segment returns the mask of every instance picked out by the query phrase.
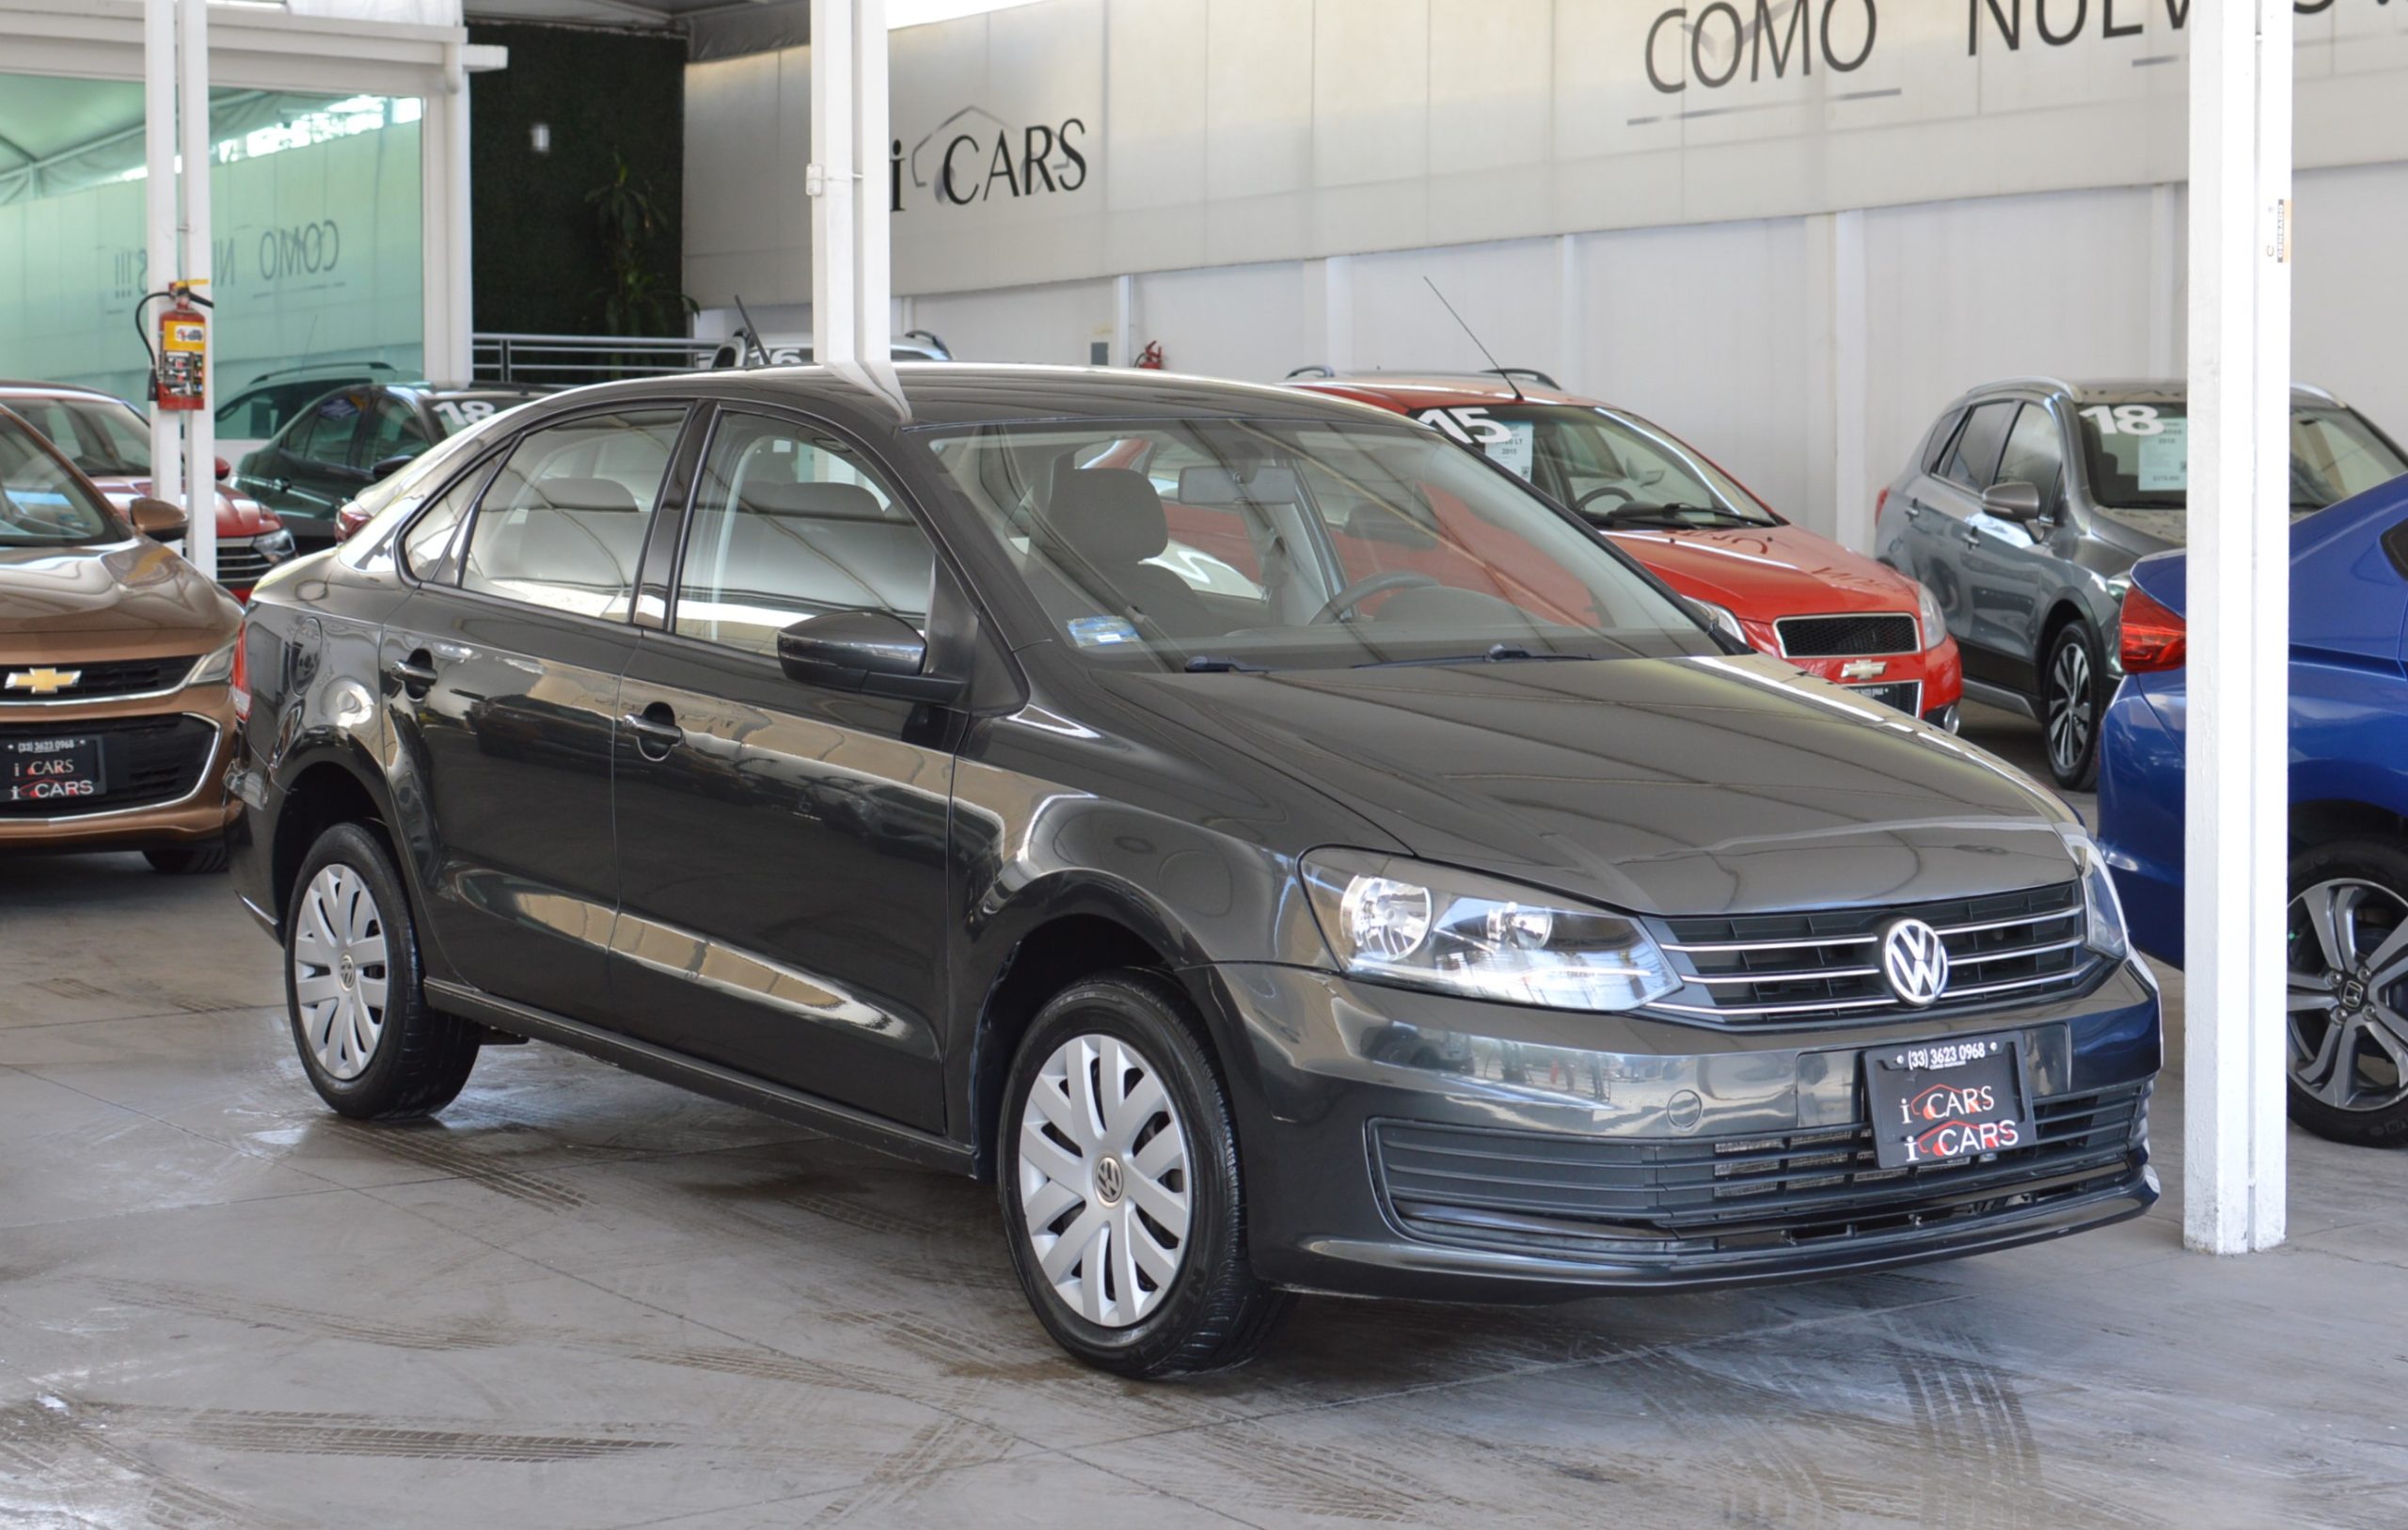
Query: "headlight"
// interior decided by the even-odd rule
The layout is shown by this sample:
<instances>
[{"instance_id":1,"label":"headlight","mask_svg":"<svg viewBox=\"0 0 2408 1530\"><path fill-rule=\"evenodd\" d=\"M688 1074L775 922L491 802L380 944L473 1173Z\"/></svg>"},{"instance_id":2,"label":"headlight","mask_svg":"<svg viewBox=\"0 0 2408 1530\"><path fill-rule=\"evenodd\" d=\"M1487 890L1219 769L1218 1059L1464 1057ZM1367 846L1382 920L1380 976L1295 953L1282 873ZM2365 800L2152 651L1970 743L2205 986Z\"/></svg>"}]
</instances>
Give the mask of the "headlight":
<instances>
[{"instance_id":1,"label":"headlight","mask_svg":"<svg viewBox=\"0 0 2408 1530\"><path fill-rule=\"evenodd\" d=\"M2077 825L2059 825L2059 829L2079 869L2084 895L2086 941L2091 950L2114 959L2127 955L2129 946L2119 897L2104 857L2087 833Z\"/></svg>"},{"instance_id":2,"label":"headlight","mask_svg":"<svg viewBox=\"0 0 2408 1530\"><path fill-rule=\"evenodd\" d=\"M294 545L291 532L287 529L279 529L265 534L256 539L254 545L272 561L280 561L292 556Z\"/></svg>"},{"instance_id":3,"label":"headlight","mask_svg":"<svg viewBox=\"0 0 2408 1530\"><path fill-rule=\"evenodd\" d=\"M1323 935L1342 969L1352 975L1485 1000L1572 1010L1616 1011L1637 1008L1680 986L1657 945L1636 922L1620 915L1472 873L1369 852L1327 849L1310 854L1302 862L1307 890Z\"/></svg>"},{"instance_id":4,"label":"headlight","mask_svg":"<svg viewBox=\"0 0 2408 1530\"><path fill-rule=\"evenodd\" d=\"M1693 597L1684 597L1702 622L1714 630L1723 634L1743 646L1751 646L1743 627L1734 613L1723 606Z\"/></svg>"},{"instance_id":5,"label":"headlight","mask_svg":"<svg viewBox=\"0 0 2408 1530\"><path fill-rule=\"evenodd\" d=\"M227 681L231 675L236 643L230 642L221 648L198 660L184 681L186 686Z\"/></svg>"},{"instance_id":6,"label":"headlight","mask_svg":"<svg viewBox=\"0 0 2408 1530\"><path fill-rule=\"evenodd\" d=\"M1945 619L1935 595L1927 586L1916 582L1923 647L1926 650L1936 647L1946 635Z\"/></svg>"}]
</instances>

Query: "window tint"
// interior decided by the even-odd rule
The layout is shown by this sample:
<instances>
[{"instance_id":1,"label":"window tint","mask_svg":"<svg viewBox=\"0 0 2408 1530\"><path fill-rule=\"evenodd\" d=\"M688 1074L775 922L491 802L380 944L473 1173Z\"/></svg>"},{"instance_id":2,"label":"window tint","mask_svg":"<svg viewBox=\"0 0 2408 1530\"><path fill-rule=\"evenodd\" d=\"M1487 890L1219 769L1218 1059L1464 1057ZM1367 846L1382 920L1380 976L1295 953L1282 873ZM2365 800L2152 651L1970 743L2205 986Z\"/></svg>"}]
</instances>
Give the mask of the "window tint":
<instances>
[{"instance_id":1,"label":"window tint","mask_svg":"<svg viewBox=\"0 0 2408 1530\"><path fill-rule=\"evenodd\" d=\"M628 612L648 516L657 497L686 412L680 407L587 417L531 433L518 442L484 493L474 521L460 579L465 588L587 616L624 619Z\"/></svg>"},{"instance_id":2,"label":"window tint","mask_svg":"<svg viewBox=\"0 0 2408 1530\"><path fill-rule=\"evenodd\" d=\"M728 413L716 424L696 491L672 626L681 635L761 654L773 654L778 632L812 615L863 609L890 611L925 630L935 560L932 544L881 481L841 444L802 425L758 416Z\"/></svg>"},{"instance_id":3,"label":"window tint","mask_svg":"<svg viewBox=\"0 0 2408 1530\"><path fill-rule=\"evenodd\" d=\"M2289 435L2292 459L2292 509L2321 508L2384 483L2403 471L2403 465L2384 440L2362 418L2345 409L2305 408L2292 411Z\"/></svg>"},{"instance_id":4,"label":"window tint","mask_svg":"<svg viewBox=\"0 0 2408 1530\"><path fill-rule=\"evenodd\" d=\"M455 554L456 534L484 474L481 467L465 474L418 517L402 538L403 563L413 576L429 583L452 583L459 574Z\"/></svg>"},{"instance_id":5,"label":"window tint","mask_svg":"<svg viewBox=\"0 0 2408 1530\"><path fill-rule=\"evenodd\" d=\"M1963 411L1949 411L1942 416L1923 443L1918 461L1923 471L1938 474L1942 470L1948 451L1954 444L1957 427L1963 419Z\"/></svg>"},{"instance_id":6,"label":"window tint","mask_svg":"<svg viewBox=\"0 0 2408 1530\"><path fill-rule=\"evenodd\" d=\"M291 451L313 463L346 465L351 460L351 448L361 424L367 395L346 392L332 395L320 402L293 438Z\"/></svg>"},{"instance_id":7,"label":"window tint","mask_svg":"<svg viewBox=\"0 0 2408 1530\"><path fill-rule=\"evenodd\" d=\"M414 405L391 394L382 394L375 397L372 425L356 459L360 465L368 467L393 456L415 456L430 443Z\"/></svg>"},{"instance_id":8,"label":"window tint","mask_svg":"<svg viewBox=\"0 0 2408 1530\"><path fill-rule=\"evenodd\" d=\"M1943 476L1975 491L1987 487L2018 404L2012 400L1985 403L1972 410L1955 445Z\"/></svg>"},{"instance_id":9,"label":"window tint","mask_svg":"<svg viewBox=\"0 0 2408 1530\"><path fill-rule=\"evenodd\" d=\"M2053 504L2062 465L2061 439L2055 421L2042 404L2027 402L2017 416L1992 482L2022 481L2031 483L2038 490L2043 507Z\"/></svg>"}]
</instances>

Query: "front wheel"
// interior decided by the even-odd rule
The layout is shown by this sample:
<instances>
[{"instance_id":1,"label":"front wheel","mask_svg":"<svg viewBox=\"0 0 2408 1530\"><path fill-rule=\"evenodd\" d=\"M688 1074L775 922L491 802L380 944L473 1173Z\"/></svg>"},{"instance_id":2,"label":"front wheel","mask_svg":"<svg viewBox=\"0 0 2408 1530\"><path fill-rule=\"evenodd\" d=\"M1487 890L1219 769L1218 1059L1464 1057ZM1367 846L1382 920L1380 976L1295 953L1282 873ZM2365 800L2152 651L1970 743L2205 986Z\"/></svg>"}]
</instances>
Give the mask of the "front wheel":
<instances>
[{"instance_id":1,"label":"front wheel","mask_svg":"<svg viewBox=\"0 0 2408 1530\"><path fill-rule=\"evenodd\" d=\"M413 918L398 870L377 837L358 824L339 824L323 832L303 861L284 924L288 1008L296 1046L314 1089L335 1112L359 1119L404 1119L430 1114L451 1102L464 1086L479 1052L478 1027L426 1005Z\"/></svg>"},{"instance_id":2,"label":"front wheel","mask_svg":"<svg viewBox=\"0 0 2408 1530\"><path fill-rule=\"evenodd\" d=\"M2051 774L2060 789L2087 792L2095 786L2099 770L2099 720L2103 705L2099 692L2103 672L2098 638L2086 622L2074 621L2059 630L2043 663L2043 724Z\"/></svg>"},{"instance_id":3,"label":"front wheel","mask_svg":"<svg viewBox=\"0 0 2408 1530\"><path fill-rule=\"evenodd\" d=\"M2287 1032L2290 1117L2303 1128L2329 1140L2359 1145L2396 1146L2408 1143L2408 853L2387 844L2360 840L2321 845L2303 852L2292 861L2288 928Z\"/></svg>"},{"instance_id":4,"label":"front wheel","mask_svg":"<svg viewBox=\"0 0 2408 1530\"><path fill-rule=\"evenodd\" d=\"M1132 971L1082 982L1055 998L1038 1017L1018 1050L1006 1087L997 1177L1016 1271L1039 1319L1062 1348L1089 1365L1147 1379L1234 1366L1254 1356L1292 1301L1256 1278L1247 1254L1244 1202L1230 1112L1197 1024L1180 992L1155 975Z\"/></svg>"}]
</instances>

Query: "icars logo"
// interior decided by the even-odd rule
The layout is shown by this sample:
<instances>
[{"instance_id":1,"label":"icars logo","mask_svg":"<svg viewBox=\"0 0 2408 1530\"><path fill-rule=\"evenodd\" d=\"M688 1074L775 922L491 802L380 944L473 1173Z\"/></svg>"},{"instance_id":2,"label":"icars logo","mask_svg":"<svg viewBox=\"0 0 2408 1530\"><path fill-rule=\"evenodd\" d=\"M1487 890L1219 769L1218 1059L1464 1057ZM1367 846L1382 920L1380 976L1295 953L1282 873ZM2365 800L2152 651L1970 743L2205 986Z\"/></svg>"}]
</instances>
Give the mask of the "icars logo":
<instances>
[{"instance_id":1,"label":"icars logo","mask_svg":"<svg viewBox=\"0 0 2408 1530\"><path fill-rule=\"evenodd\" d=\"M1902 1002L1917 1008L1930 1005L1943 994L1949 978L1949 957L1943 939L1935 928L1919 919L1908 918L1895 921L1883 930L1880 939L1882 969L1888 984Z\"/></svg>"}]
</instances>

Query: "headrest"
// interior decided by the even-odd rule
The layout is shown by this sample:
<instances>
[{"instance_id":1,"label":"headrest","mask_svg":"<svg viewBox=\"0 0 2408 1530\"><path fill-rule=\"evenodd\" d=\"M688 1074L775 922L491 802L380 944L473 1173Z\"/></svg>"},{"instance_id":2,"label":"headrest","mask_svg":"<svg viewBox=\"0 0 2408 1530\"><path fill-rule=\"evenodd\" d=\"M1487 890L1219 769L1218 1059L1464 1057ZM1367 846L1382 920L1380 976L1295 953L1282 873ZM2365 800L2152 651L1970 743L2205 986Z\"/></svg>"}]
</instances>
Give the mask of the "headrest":
<instances>
[{"instance_id":1,"label":"headrest","mask_svg":"<svg viewBox=\"0 0 2408 1530\"><path fill-rule=\"evenodd\" d=\"M531 487L550 508L565 511L609 513L636 513L640 508L634 495L625 484L611 479L563 477L537 481Z\"/></svg>"},{"instance_id":2,"label":"headrest","mask_svg":"<svg viewBox=\"0 0 2408 1530\"><path fill-rule=\"evenodd\" d=\"M1162 499L1146 474L1128 468L1091 468L1058 471L1040 518L1051 541L1094 564L1107 568L1135 565L1161 553L1168 543L1168 529Z\"/></svg>"},{"instance_id":3,"label":"headrest","mask_svg":"<svg viewBox=\"0 0 2408 1530\"><path fill-rule=\"evenodd\" d=\"M893 518L880 506L873 494L860 484L838 481L813 481L803 482L762 481L746 483L742 493L743 507L757 513L831 520L879 521Z\"/></svg>"}]
</instances>

